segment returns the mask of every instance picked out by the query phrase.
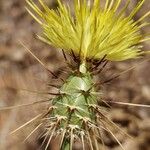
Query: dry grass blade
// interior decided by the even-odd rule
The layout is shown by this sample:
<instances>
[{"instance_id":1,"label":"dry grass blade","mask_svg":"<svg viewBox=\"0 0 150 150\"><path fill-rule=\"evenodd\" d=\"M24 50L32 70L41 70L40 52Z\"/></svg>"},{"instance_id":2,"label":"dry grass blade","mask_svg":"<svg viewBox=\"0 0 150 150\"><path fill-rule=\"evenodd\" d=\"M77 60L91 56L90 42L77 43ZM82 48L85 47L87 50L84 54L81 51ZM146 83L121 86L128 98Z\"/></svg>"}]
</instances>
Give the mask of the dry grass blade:
<instances>
[{"instance_id":1,"label":"dry grass blade","mask_svg":"<svg viewBox=\"0 0 150 150\"><path fill-rule=\"evenodd\" d=\"M45 137L44 138L44 139L40 147L41 149L42 147L45 143L52 128L52 127L48 130L50 131L48 131L44 134L43 135L41 138Z\"/></svg>"},{"instance_id":2,"label":"dry grass blade","mask_svg":"<svg viewBox=\"0 0 150 150\"><path fill-rule=\"evenodd\" d=\"M92 130L93 134L93 138L95 145L96 150L100 150L99 149L97 138L95 135L95 132L93 128Z\"/></svg>"},{"instance_id":3,"label":"dry grass blade","mask_svg":"<svg viewBox=\"0 0 150 150\"><path fill-rule=\"evenodd\" d=\"M64 138L66 133L66 129L65 128L62 134L60 145L60 149L59 147L60 150L63 144L64 140Z\"/></svg>"},{"instance_id":4,"label":"dry grass blade","mask_svg":"<svg viewBox=\"0 0 150 150\"><path fill-rule=\"evenodd\" d=\"M48 92L45 92L45 91L35 91L35 90L30 90L30 89L16 89L16 90L18 90L18 91L26 91L26 92L35 93L35 94L48 94ZM15 89L15 88L14 88Z\"/></svg>"},{"instance_id":5,"label":"dry grass blade","mask_svg":"<svg viewBox=\"0 0 150 150\"><path fill-rule=\"evenodd\" d=\"M101 112L99 112L99 113L105 122L109 125L113 127L115 127L113 128L117 131L118 129L122 134L127 136L132 139L134 138L125 132L117 125L107 117Z\"/></svg>"},{"instance_id":6,"label":"dry grass blade","mask_svg":"<svg viewBox=\"0 0 150 150\"><path fill-rule=\"evenodd\" d=\"M0 108L0 111L4 111L8 110L15 109L23 107L25 107L38 104L48 102L50 101L50 99L48 100L43 101L45 100L42 101L38 101L26 104L19 105L6 107Z\"/></svg>"},{"instance_id":7,"label":"dry grass blade","mask_svg":"<svg viewBox=\"0 0 150 150\"><path fill-rule=\"evenodd\" d=\"M28 125L36 120L42 116L42 114L41 114L37 115L37 116L33 118L29 121L24 124L16 129L9 134L14 134L16 132L20 130L24 127Z\"/></svg>"},{"instance_id":8,"label":"dry grass blade","mask_svg":"<svg viewBox=\"0 0 150 150\"><path fill-rule=\"evenodd\" d=\"M106 126L106 128L109 132L114 138L123 150L125 150L123 146L119 140L117 138L112 132L113 131L109 130Z\"/></svg>"},{"instance_id":9,"label":"dry grass blade","mask_svg":"<svg viewBox=\"0 0 150 150\"><path fill-rule=\"evenodd\" d=\"M90 146L91 150L94 150L91 138L88 127L87 129L87 134Z\"/></svg>"},{"instance_id":10,"label":"dry grass blade","mask_svg":"<svg viewBox=\"0 0 150 150\"><path fill-rule=\"evenodd\" d=\"M104 124L103 125L103 126L97 127L99 131L101 127L103 129L106 131L111 134L120 146L123 150L125 150L121 143L120 142L117 138L112 132L111 130L106 127L108 125L105 125L106 121L105 123L102 119L100 123Z\"/></svg>"},{"instance_id":11,"label":"dry grass blade","mask_svg":"<svg viewBox=\"0 0 150 150\"><path fill-rule=\"evenodd\" d=\"M26 142L31 135L44 123L39 124L28 136L27 136L23 142Z\"/></svg>"},{"instance_id":12,"label":"dry grass blade","mask_svg":"<svg viewBox=\"0 0 150 150\"><path fill-rule=\"evenodd\" d=\"M30 49L25 46L25 44L20 41L20 44L33 56L44 68L46 70L53 76L58 79L57 75L55 75L50 69L49 71L49 67L48 69L45 64L36 56L35 55ZM59 78L62 80L64 79Z\"/></svg>"},{"instance_id":13,"label":"dry grass blade","mask_svg":"<svg viewBox=\"0 0 150 150\"><path fill-rule=\"evenodd\" d=\"M121 75L132 70L136 68L140 65L141 65L146 62L150 61L150 58L147 59L142 61L133 66L126 70L120 73L119 75Z\"/></svg>"},{"instance_id":14,"label":"dry grass blade","mask_svg":"<svg viewBox=\"0 0 150 150\"><path fill-rule=\"evenodd\" d=\"M102 84L109 83L115 79L128 72L136 68L140 65L141 65L146 62L150 60L150 58L147 59L142 61L133 66L128 69L117 74L112 75L112 77L111 78L106 80L101 83Z\"/></svg>"},{"instance_id":15,"label":"dry grass blade","mask_svg":"<svg viewBox=\"0 0 150 150\"><path fill-rule=\"evenodd\" d=\"M85 145L84 134L85 133L81 132L81 139L83 150L85 150Z\"/></svg>"},{"instance_id":16,"label":"dry grass blade","mask_svg":"<svg viewBox=\"0 0 150 150\"><path fill-rule=\"evenodd\" d=\"M103 139L104 139L102 136L101 129L98 129L99 136L103 146L103 149L106 150L105 144Z\"/></svg>"},{"instance_id":17,"label":"dry grass blade","mask_svg":"<svg viewBox=\"0 0 150 150\"><path fill-rule=\"evenodd\" d=\"M41 138L45 137L44 138L44 139L40 147L41 149L42 147L45 143L47 139L50 134L50 133L53 129L55 127L55 123L52 123L50 129L49 127L48 131L44 131L47 133L43 134L43 136ZM46 128L45 127L45 129L46 129Z\"/></svg>"},{"instance_id":18,"label":"dry grass blade","mask_svg":"<svg viewBox=\"0 0 150 150\"><path fill-rule=\"evenodd\" d=\"M36 56L35 57L35 53L34 55L33 53L30 49L25 46L25 44L20 41L20 43L25 49L26 50L40 63L47 71L48 69L44 63Z\"/></svg>"},{"instance_id":19,"label":"dry grass blade","mask_svg":"<svg viewBox=\"0 0 150 150\"><path fill-rule=\"evenodd\" d=\"M108 101L108 103L111 103L121 105L131 106L136 107L141 107L150 108L150 105L138 104L132 103L118 102Z\"/></svg>"},{"instance_id":20,"label":"dry grass blade","mask_svg":"<svg viewBox=\"0 0 150 150\"><path fill-rule=\"evenodd\" d=\"M57 126L55 125L54 129L52 131L49 139L45 148L45 150L47 150L50 144L52 137L54 136L55 130Z\"/></svg>"},{"instance_id":21,"label":"dry grass blade","mask_svg":"<svg viewBox=\"0 0 150 150\"><path fill-rule=\"evenodd\" d=\"M74 139L74 135L73 130L75 129L71 128L70 137L71 135L70 142L70 150L74 149L73 148Z\"/></svg>"}]
</instances>

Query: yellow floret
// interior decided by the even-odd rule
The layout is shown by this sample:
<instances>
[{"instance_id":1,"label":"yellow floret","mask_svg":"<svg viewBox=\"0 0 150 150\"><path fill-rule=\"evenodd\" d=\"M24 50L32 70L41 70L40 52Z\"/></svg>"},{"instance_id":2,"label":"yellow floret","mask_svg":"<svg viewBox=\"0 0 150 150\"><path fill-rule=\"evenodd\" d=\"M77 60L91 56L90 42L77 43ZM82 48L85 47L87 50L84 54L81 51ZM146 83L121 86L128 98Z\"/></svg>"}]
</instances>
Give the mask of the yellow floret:
<instances>
[{"instance_id":1,"label":"yellow floret","mask_svg":"<svg viewBox=\"0 0 150 150\"><path fill-rule=\"evenodd\" d=\"M55 10L49 8L42 0L38 0L43 8L42 10L31 0L27 0L27 2L34 11L36 15L28 9L29 13L40 23L43 29L44 36L40 38L49 44L67 51L73 51L78 55L80 52L81 59L91 58L95 59L99 59L105 56L108 60L119 61L137 57L142 54L141 49L141 44L144 38L141 33L140 29L149 24L145 23L139 25L140 20L141 21L150 14L150 11L138 20L134 22L133 17L141 7L145 0L140 0L136 7L132 11L129 16L125 16L124 12L125 12L131 0L128 0L125 6L118 13L118 8L123 0L106 0L104 8L100 7L100 0L96 0L92 3L91 1L85 0L74 0L74 12L72 16L70 6L65 4L58 0L58 8Z\"/></svg>"}]
</instances>

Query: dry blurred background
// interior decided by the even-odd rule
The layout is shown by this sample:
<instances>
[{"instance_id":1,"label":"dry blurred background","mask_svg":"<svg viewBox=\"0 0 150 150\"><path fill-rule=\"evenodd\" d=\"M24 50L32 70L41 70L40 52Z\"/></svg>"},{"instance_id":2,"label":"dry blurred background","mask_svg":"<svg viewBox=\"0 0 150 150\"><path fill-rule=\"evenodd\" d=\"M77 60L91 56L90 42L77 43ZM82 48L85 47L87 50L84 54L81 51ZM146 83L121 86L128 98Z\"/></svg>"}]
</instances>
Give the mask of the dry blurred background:
<instances>
[{"instance_id":1,"label":"dry blurred background","mask_svg":"<svg viewBox=\"0 0 150 150\"><path fill-rule=\"evenodd\" d=\"M3 107L28 103L32 103L33 101L44 100L48 98L48 95L41 94L40 91L47 91L47 83L52 81L51 77L47 73L34 59L25 49L24 47L20 45L19 41L23 41L27 47L28 47L52 70L58 74L62 74L61 70L64 65L62 62L62 56L61 52L43 43L37 39L36 34L40 34L40 27L30 16L25 9L25 0L0 0L0 107ZM33 129L34 125L27 127L13 135L8 134L13 130L18 127L48 107L44 104L40 104L35 106L24 107L19 109L14 109L0 112L0 150L25 150L29 149L31 150L40 149L40 142L37 138L40 132L34 134L30 139L23 143L23 141ZM113 106L113 108L107 115L115 122L122 127L122 129L134 137L133 139L121 135L120 132L116 133L117 138L121 141L126 150L148 150L150 147L150 110L145 108L138 108L123 106ZM103 88L104 96L106 99L133 103L150 104L150 61L145 61L144 63L140 64L134 69L124 74L118 79L114 81L109 85L105 85ZM131 61L113 63L109 64L101 76L96 78L100 80L106 79L111 75L126 70L147 58ZM117 150L121 149L117 144L117 142L107 135L104 135L103 137L108 150ZM150 10L150 0L147 0L141 10L135 17L136 20L145 13ZM55 0L46 0L50 8L56 8L57 4ZM138 0L131 0L132 2L127 12L128 14L132 9L137 4ZM148 42L144 44L144 49L150 49L150 45ZM150 28L145 28L140 32L146 33L150 31ZM126 0L122 1L123 6ZM38 91L39 93L33 92Z\"/></svg>"}]
</instances>

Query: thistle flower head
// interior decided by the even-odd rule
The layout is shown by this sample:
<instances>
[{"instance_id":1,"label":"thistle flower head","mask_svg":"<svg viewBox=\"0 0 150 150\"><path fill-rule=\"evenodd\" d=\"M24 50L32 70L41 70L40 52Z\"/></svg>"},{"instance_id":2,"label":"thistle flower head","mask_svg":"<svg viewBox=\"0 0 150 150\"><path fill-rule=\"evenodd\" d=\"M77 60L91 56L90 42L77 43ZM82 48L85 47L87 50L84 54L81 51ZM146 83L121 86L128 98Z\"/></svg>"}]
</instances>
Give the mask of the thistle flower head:
<instances>
[{"instance_id":1,"label":"thistle flower head","mask_svg":"<svg viewBox=\"0 0 150 150\"><path fill-rule=\"evenodd\" d=\"M124 13L125 12L130 2L130 0L127 1L125 6L119 12L118 9L122 1L123 0L106 0L105 6L102 8L100 4L100 0L94 0L93 2L86 0L74 0L74 8L72 13L70 6L63 4L61 0L57 0L58 2L58 8L55 10L51 9L41 0L39 2L43 8L42 10L31 0L26 0L35 13L28 9L29 13L40 23L43 29L43 33L44 35L41 39L46 42L53 46L63 49L67 51L72 51L77 54L80 54L82 60L83 59L90 58L99 59L105 56L108 60L119 61L138 57L141 53L141 44L144 38L140 32L140 29L144 26L148 24L146 23L139 25L140 20L141 21L150 14L150 12L147 13L137 21L132 20L134 16L141 7L145 0L140 0L137 5L127 17Z\"/></svg>"}]
</instances>

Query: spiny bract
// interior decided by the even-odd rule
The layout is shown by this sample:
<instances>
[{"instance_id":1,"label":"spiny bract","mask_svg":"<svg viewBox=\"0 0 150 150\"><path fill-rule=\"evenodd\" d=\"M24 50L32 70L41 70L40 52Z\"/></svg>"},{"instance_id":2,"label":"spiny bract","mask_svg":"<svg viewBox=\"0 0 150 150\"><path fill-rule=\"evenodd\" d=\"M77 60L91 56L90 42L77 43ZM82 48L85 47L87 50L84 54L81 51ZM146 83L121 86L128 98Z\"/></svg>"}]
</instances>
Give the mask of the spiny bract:
<instances>
[{"instance_id":1,"label":"spiny bract","mask_svg":"<svg viewBox=\"0 0 150 150\"><path fill-rule=\"evenodd\" d=\"M145 0L140 0L136 7L132 11L129 16L125 16L124 12L125 12L131 0L128 0L122 10L118 12L118 8L120 5L122 0L106 0L104 8L100 8L100 0L96 0L92 3L91 1L83 0L74 0L74 7L73 16L72 14L70 6L62 3L61 0L57 0L59 7L55 10L47 8L49 7L41 0L39 1L44 10L40 10L38 6L31 0L26 0L32 9L36 12L37 16L33 13L27 8L29 12L41 25L43 29L44 37L40 38L44 41L56 47L69 51L73 50L76 54L81 53L82 59L89 58L95 58L99 59L106 55L108 60L120 61L132 58L135 58L141 54L141 43L144 38L140 32L140 29L149 24L145 23L139 25L139 22L143 20L147 16L150 14L150 11L137 21L133 21L134 16L141 7Z\"/></svg>"}]
</instances>

